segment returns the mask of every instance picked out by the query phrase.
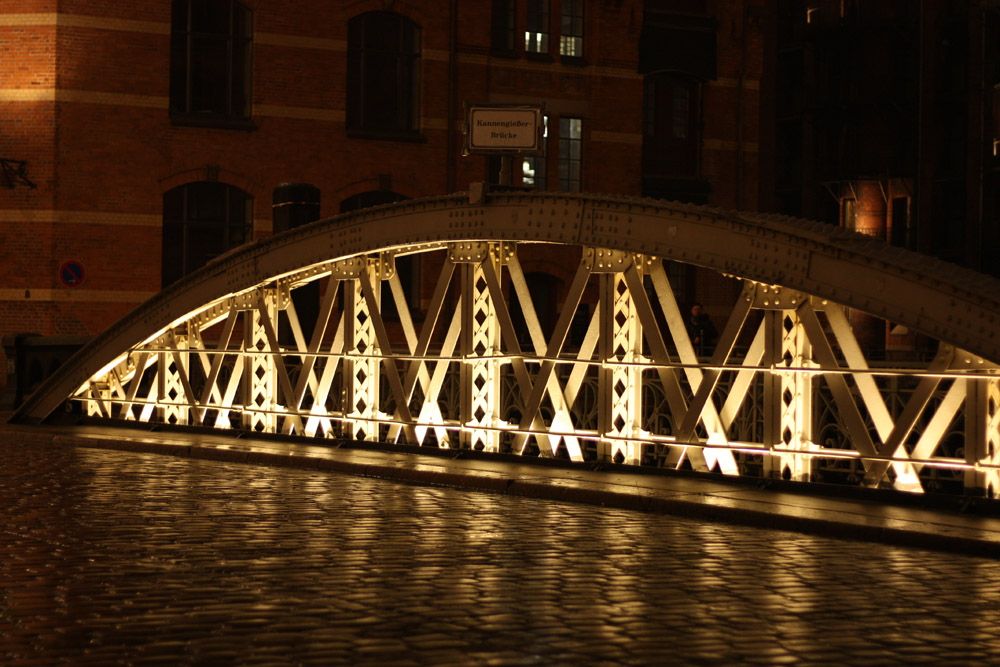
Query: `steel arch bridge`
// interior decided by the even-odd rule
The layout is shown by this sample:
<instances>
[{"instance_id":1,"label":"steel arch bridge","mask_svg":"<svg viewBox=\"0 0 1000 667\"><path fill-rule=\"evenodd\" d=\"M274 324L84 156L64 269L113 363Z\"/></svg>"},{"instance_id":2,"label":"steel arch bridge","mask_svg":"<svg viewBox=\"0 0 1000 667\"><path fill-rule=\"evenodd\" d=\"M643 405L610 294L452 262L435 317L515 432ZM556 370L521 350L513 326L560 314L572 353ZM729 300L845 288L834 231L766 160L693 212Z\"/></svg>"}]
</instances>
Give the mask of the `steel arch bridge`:
<instances>
[{"instance_id":1,"label":"steel arch bridge","mask_svg":"<svg viewBox=\"0 0 1000 667\"><path fill-rule=\"evenodd\" d=\"M83 349L21 406L13 420L40 423L69 401L82 404L85 414L110 419L523 453L810 480L840 471L857 482L919 492L951 479L968 493L1000 492L1000 281L821 223L650 200L607 196L487 191L475 186L470 192L393 204L326 219L232 251L143 304ZM664 259L713 269L744 283L710 357L697 356L670 283ZM941 341L929 363L891 365L867 359L851 327L845 307L908 327ZM518 254L536 244L575 255L575 273L546 338ZM396 260L411 255L425 257L425 269L441 269L421 326L411 320ZM304 299L319 315L310 331L299 324ZM383 314L394 305L400 323L390 328ZM571 325L583 339L570 344Z\"/></svg>"}]
</instances>

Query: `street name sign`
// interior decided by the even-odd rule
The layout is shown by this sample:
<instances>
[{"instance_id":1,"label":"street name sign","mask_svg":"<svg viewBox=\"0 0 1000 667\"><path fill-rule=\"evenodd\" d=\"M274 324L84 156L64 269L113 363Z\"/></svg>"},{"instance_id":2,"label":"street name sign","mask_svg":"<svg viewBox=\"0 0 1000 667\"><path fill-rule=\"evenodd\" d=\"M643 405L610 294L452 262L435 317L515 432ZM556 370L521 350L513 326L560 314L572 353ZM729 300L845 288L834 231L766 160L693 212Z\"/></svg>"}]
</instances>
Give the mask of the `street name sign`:
<instances>
[{"instance_id":1,"label":"street name sign","mask_svg":"<svg viewBox=\"0 0 1000 667\"><path fill-rule=\"evenodd\" d=\"M543 113L541 106L511 105L470 105L467 110L466 129L466 154L515 153L525 154L540 153L542 149Z\"/></svg>"}]
</instances>

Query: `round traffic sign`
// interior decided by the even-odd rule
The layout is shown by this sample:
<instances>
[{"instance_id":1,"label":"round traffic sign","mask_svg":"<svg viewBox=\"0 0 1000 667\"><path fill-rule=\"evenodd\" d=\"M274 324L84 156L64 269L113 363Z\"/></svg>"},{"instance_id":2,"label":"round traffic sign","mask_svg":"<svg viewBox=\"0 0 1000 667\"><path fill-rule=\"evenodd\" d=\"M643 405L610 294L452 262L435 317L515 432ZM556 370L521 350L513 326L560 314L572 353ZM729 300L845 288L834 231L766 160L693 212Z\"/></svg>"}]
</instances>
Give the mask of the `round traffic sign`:
<instances>
[{"instance_id":1,"label":"round traffic sign","mask_svg":"<svg viewBox=\"0 0 1000 667\"><path fill-rule=\"evenodd\" d=\"M59 276L62 283L68 287L76 287L83 283L85 275L84 269L81 263L75 260L68 260L62 264L59 270Z\"/></svg>"}]
</instances>

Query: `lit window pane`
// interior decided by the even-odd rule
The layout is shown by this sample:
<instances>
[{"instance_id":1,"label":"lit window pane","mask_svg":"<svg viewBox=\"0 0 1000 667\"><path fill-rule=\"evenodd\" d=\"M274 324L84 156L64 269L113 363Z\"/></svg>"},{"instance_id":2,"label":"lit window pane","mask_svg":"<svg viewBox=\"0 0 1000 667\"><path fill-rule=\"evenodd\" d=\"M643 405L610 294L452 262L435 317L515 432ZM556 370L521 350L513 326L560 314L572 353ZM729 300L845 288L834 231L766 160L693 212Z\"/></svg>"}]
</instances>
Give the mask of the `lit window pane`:
<instances>
[{"instance_id":1,"label":"lit window pane","mask_svg":"<svg viewBox=\"0 0 1000 667\"><path fill-rule=\"evenodd\" d=\"M560 38L560 56L583 57L584 19L584 6L582 0L564 0L562 4L562 11L560 27L561 31Z\"/></svg>"},{"instance_id":2,"label":"lit window pane","mask_svg":"<svg viewBox=\"0 0 1000 667\"><path fill-rule=\"evenodd\" d=\"M548 40L549 24L549 7L548 0L528 0L526 10L525 48L527 52L540 53L547 53L549 48Z\"/></svg>"},{"instance_id":3,"label":"lit window pane","mask_svg":"<svg viewBox=\"0 0 1000 667\"><path fill-rule=\"evenodd\" d=\"M548 116L543 116L543 127L542 154L537 156L532 156L523 158L522 163L522 184L526 186L533 187L542 190L547 189L547 178L546 163L548 128Z\"/></svg>"}]
</instances>

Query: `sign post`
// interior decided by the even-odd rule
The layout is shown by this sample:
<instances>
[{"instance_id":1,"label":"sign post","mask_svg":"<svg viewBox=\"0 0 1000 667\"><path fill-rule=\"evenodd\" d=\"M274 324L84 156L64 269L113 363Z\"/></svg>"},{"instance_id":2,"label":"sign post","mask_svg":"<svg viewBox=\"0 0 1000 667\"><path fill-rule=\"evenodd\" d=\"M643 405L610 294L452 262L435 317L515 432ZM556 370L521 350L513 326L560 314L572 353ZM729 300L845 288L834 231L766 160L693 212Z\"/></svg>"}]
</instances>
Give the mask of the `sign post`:
<instances>
[{"instance_id":1,"label":"sign post","mask_svg":"<svg viewBox=\"0 0 1000 667\"><path fill-rule=\"evenodd\" d=\"M500 185L511 185L512 157L517 154L540 155L543 151L543 132L544 126L543 109L542 105L467 105L465 129L465 155L476 154L501 155Z\"/></svg>"}]
</instances>

